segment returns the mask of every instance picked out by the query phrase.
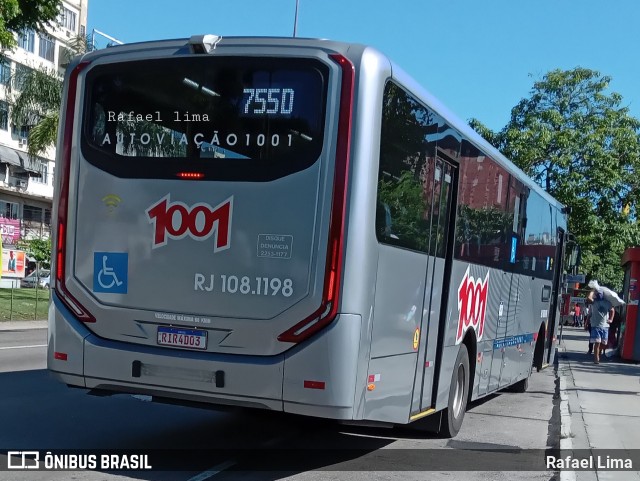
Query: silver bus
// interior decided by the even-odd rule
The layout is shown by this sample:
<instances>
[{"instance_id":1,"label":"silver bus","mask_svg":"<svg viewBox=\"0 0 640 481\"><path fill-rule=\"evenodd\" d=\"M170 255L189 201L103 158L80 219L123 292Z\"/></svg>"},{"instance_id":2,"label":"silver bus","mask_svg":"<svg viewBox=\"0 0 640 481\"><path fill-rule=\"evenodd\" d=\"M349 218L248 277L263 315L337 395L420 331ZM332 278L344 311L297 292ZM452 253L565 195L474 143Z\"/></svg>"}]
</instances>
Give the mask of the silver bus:
<instances>
[{"instance_id":1,"label":"silver bus","mask_svg":"<svg viewBox=\"0 0 640 481\"><path fill-rule=\"evenodd\" d=\"M524 391L533 367L544 368L554 357L562 258L567 226L565 209L384 55L370 46L297 38L227 38L203 34L189 39L130 44L93 52L75 60L66 71L58 151L54 211L54 280L49 313L48 368L61 382L97 392L145 394L158 401L241 406L361 423L408 424L456 436L468 402L507 387Z\"/></svg>"}]
</instances>

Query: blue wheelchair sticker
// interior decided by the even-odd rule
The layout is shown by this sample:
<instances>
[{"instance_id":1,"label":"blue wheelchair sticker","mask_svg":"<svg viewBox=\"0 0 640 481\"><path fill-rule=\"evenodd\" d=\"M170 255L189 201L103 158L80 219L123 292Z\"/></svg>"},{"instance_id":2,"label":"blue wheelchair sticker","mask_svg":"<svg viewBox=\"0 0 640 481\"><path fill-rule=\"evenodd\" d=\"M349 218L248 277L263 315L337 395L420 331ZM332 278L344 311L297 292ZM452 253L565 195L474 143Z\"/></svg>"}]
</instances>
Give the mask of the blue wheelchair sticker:
<instances>
[{"instance_id":1,"label":"blue wheelchair sticker","mask_svg":"<svg viewBox=\"0 0 640 481\"><path fill-rule=\"evenodd\" d=\"M128 253L100 252L94 252L93 292L118 293L126 294L128 285Z\"/></svg>"}]
</instances>

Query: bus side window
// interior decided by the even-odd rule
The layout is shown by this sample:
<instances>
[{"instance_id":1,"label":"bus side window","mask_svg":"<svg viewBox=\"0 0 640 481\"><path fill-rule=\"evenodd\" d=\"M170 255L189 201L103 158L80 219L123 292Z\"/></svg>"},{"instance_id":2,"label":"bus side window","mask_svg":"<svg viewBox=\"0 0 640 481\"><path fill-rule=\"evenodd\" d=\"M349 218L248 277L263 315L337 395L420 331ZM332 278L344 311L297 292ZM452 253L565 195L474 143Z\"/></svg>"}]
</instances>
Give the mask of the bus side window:
<instances>
[{"instance_id":1,"label":"bus side window","mask_svg":"<svg viewBox=\"0 0 640 481\"><path fill-rule=\"evenodd\" d=\"M379 239L388 241L389 240L399 240L398 236L392 233L392 227L391 210L388 204L378 202L376 212L376 232Z\"/></svg>"}]
</instances>

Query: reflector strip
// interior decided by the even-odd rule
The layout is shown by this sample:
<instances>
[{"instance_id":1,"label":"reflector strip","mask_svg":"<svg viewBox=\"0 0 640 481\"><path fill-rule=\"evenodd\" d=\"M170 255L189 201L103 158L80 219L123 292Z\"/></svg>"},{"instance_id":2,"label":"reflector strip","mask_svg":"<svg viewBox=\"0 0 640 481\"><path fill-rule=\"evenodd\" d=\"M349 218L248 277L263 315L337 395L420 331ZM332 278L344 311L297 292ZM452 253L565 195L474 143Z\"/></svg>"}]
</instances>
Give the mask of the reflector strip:
<instances>
[{"instance_id":1,"label":"reflector strip","mask_svg":"<svg viewBox=\"0 0 640 481\"><path fill-rule=\"evenodd\" d=\"M317 389L324 390L325 388L325 382L317 381L311 381L305 380L303 386L304 384L304 388L311 389Z\"/></svg>"},{"instance_id":2,"label":"reflector strip","mask_svg":"<svg viewBox=\"0 0 640 481\"><path fill-rule=\"evenodd\" d=\"M409 418L410 421L414 421L421 418L425 417L436 412L437 411L433 408L429 408L429 409L414 415Z\"/></svg>"},{"instance_id":3,"label":"reflector strip","mask_svg":"<svg viewBox=\"0 0 640 481\"><path fill-rule=\"evenodd\" d=\"M54 359L58 360L67 361L68 357L67 353L58 352L54 352Z\"/></svg>"}]
</instances>

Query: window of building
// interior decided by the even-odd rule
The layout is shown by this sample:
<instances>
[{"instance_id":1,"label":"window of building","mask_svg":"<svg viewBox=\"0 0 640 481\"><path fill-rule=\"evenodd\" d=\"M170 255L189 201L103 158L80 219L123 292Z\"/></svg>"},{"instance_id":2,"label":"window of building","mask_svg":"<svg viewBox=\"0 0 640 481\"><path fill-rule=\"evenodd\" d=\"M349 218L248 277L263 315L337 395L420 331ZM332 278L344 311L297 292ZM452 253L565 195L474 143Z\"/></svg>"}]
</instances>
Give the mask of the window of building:
<instances>
[{"instance_id":1,"label":"window of building","mask_svg":"<svg viewBox=\"0 0 640 481\"><path fill-rule=\"evenodd\" d=\"M33 53L35 50L35 32L29 29L25 29L18 33L18 46L25 50Z\"/></svg>"},{"instance_id":2,"label":"window of building","mask_svg":"<svg viewBox=\"0 0 640 481\"><path fill-rule=\"evenodd\" d=\"M8 130L9 109L8 104L6 101L0 101L0 129L4 130Z\"/></svg>"},{"instance_id":3,"label":"window of building","mask_svg":"<svg viewBox=\"0 0 640 481\"><path fill-rule=\"evenodd\" d=\"M24 125L20 127L16 130L14 127L14 132L17 132L18 137L23 138L28 138L30 130L31 130L31 126Z\"/></svg>"},{"instance_id":4,"label":"window of building","mask_svg":"<svg viewBox=\"0 0 640 481\"><path fill-rule=\"evenodd\" d=\"M11 202L3 201L0 200L0 216L9 219L18 219L19 209L19 204Z\"/></svg>"},{"instance_id":5,"label":"window of building","mask_svg":"<svg viewBox=\"0 0 640 481\"><path fill-rule=\"evenodd\" d=\"M40 176L32 177L32 180L37 183L47 184L48 180L48 162L37 159L32 161L32 165L40 174Z\"/></svg>"},{"instance_id":6,"label":"window of building","mask_svg":"<svg viewBox=\"0 0 640 481\"><path fill-rule=\"evenodd\" d=\"M39 34L39 56L43 58L52 62L54 61L55 53L55 41L49 36L45 34Z\"/></svg>"},{"instance_id":7,"label":"window of building","mask_svg":"<svg viewBox=\"0 0 640 481\"><path fill-rule=\"evenodd\" d=\"M76 23L77 17L77 13L63 6L58 20L61 26L71 31L75 32L76 28Z\"/></svg>"},{"instance_id":8,"label":"window of building","mask_svg":"<svg viewBox=\"0 0 640 481\"><path fill-rule=\"evenodd\" d=\"M26 222L42 222L43 209L39 207L32 206L25 204L23 208L23 220Z\"/></svg>"},{"instance_id":9,"label":"window of building","mask_svg":"<svg viewBox=\"0 0 640 481\"><path fill-rule=\"evenodd\" d=\"M4 56L0 56L0 84L4 85L8 85L10 81L11 77L11 61Z\"/></svg>"}]
</instances>

